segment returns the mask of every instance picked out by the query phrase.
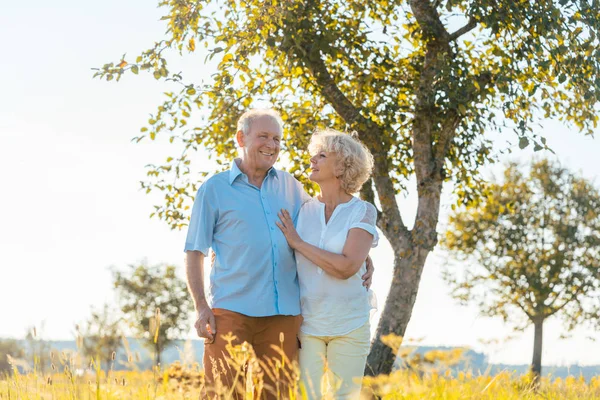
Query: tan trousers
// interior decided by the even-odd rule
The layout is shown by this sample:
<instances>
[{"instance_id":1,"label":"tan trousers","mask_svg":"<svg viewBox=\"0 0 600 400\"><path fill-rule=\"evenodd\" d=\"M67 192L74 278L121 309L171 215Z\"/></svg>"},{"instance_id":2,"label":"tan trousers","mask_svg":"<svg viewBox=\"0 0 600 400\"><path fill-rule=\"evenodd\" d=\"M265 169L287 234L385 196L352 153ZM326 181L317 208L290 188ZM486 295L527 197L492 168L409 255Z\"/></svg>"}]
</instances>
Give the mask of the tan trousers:
<instances>
[{"instance_id":1,"label":"tan trousers","mask_svg":"<svg viewBox=\"0 0 600 400\"><path fill-rule=\"evenodd\" d=\"M206 396L212 399L211 390L216 382L217 374L223 384L231 388L233 384L243 388L245 383L239 381L235 383L236 372L229 367L225 359L228 355L226 348L227 342L224 338L229 332L237 338L231 343L235 345L247 342L252 345L257 359L266 361L273 358L282 359L281 355L271 345L281 347L280 340L283 336L283 351L289 360L297 361L299 342L297 337L302 320L302 316L285 316L251 317L228 310L214 308L213 312L215 316L217 333L215 341L209 344L205 342L203 361L208 392ZM277 384L265 371L262 399L277 399ZM287 394L289 389L285 384L287 380L279 380L279 392ZM236 398L244 398L238 394ZM291 370L286 366L287 372ZM286 398L286 394L280 398Z\"/></svg>"},{"instance_id":2,"label":"tan trousers","mask_svg":"<svg viewBox=\"0 0 600 400\"><path fill-rule=\"evenodd\" d=\"M360 399L361 381L370 347L370 324L368 322L361 327L343 336L313 336L300 332L299 336L301 344L299 359L301 374L301 379L310 400L321 399L323 396L340 400Z\"/></svg>"}]
</instances>

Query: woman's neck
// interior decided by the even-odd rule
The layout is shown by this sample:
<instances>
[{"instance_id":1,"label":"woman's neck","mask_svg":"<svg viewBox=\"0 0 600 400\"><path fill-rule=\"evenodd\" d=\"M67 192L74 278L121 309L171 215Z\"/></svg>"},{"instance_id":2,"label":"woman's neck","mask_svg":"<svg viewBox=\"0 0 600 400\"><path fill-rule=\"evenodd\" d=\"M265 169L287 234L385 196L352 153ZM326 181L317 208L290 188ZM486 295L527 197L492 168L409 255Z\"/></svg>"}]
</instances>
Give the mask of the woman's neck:
<instances>
[{"instance_id":1,"label":"woman's neck","mask_svg":"<svg viewBox=\"0 0 600 400\"><path fill-rule=\"evenodd\" d=\"M334 184L326 184L320 185L320 191L319 200L325 204L326 210L333 210L340 204L349 202L353 196L347 193L340 188L339 182Z\"/></svg>"}]
</instances>

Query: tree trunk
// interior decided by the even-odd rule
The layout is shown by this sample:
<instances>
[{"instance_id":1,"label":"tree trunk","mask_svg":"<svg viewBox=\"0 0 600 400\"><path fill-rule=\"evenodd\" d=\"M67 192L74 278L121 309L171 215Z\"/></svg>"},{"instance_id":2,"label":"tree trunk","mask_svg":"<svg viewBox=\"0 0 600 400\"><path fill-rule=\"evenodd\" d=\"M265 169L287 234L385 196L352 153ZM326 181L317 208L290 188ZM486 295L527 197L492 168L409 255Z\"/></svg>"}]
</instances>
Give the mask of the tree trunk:
<instances>
[{"instance_id":1,"label":"tree trunk","mask_svg":"<svg viewBox=\"0 0 600 400\"><path fill-rule=\"evenodd\" d=\"M538 318L534 320L534 342L533 355L531 367L531 372L534 378L534 382L538 382L541 375L542 363L542 355L543 333L543 328L544 318Z\"/></svg>"},{"instance_id":2,"label":"tree trunk","mask_svg":"<svg viewBox=\"0 0 600 400\"><path fill-rule=\"evenodd\" d=\"M373 376L390 373L396 358L394 351L383 343L380 339L382 335L395 334L403 337L411 316L416 297L423 268L429 251L421 248L415 247L410 254L403 257L399 254L395 255L394 269L391 286L378 326L376 336L370 351L365 369L365 376Z\"/></svg>"}]
</instances>

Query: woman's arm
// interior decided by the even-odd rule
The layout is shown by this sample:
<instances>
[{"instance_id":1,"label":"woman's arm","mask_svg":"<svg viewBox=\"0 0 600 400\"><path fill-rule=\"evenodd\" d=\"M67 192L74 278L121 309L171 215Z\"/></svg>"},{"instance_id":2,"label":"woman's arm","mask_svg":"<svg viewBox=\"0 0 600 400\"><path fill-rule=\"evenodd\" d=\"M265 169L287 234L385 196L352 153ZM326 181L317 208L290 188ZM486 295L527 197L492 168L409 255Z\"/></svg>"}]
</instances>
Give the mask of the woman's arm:
<instances>
[{"instance_id":1,"label":"woman's arm","mask_svg":"<svg viewBox=\"0 0 600 400\"><path fill-rule=\"evenodd\" d=\"M282 222L275 222L282 231L286 238L290 247L299 252L305 257L329 274L340 279L347 279L357 273L367 256L373 239L373 235L362 229L358 228L350 229L341 254L332 253L310 244L302 240L298 234L294 226L290 215L286 209L277 214Z\"/></svg>"}]
</instances>

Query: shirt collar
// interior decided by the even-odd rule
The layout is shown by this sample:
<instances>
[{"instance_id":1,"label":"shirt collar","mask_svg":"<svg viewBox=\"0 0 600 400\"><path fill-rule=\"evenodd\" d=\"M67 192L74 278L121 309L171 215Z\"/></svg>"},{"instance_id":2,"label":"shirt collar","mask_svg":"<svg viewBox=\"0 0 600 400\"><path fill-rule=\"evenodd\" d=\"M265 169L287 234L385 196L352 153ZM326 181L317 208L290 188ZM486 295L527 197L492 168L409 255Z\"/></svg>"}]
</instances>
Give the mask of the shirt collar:
<instances>
[{"instance_id":1,"label":"shirt collar","mask_svg":"<svg viewBox=\"0 0 600 400\"><path fill-rule=\"evenodd\" d=\"M241 162L241 158L237 158L232 161L231 166L229 173L229 184L232 185L235 180L238 176L243 175L243 173L240 169L237 162ZM272 167L268 170L267 174L279 179L278 172L274 167Z\"/></svg>"}]
</instances>

